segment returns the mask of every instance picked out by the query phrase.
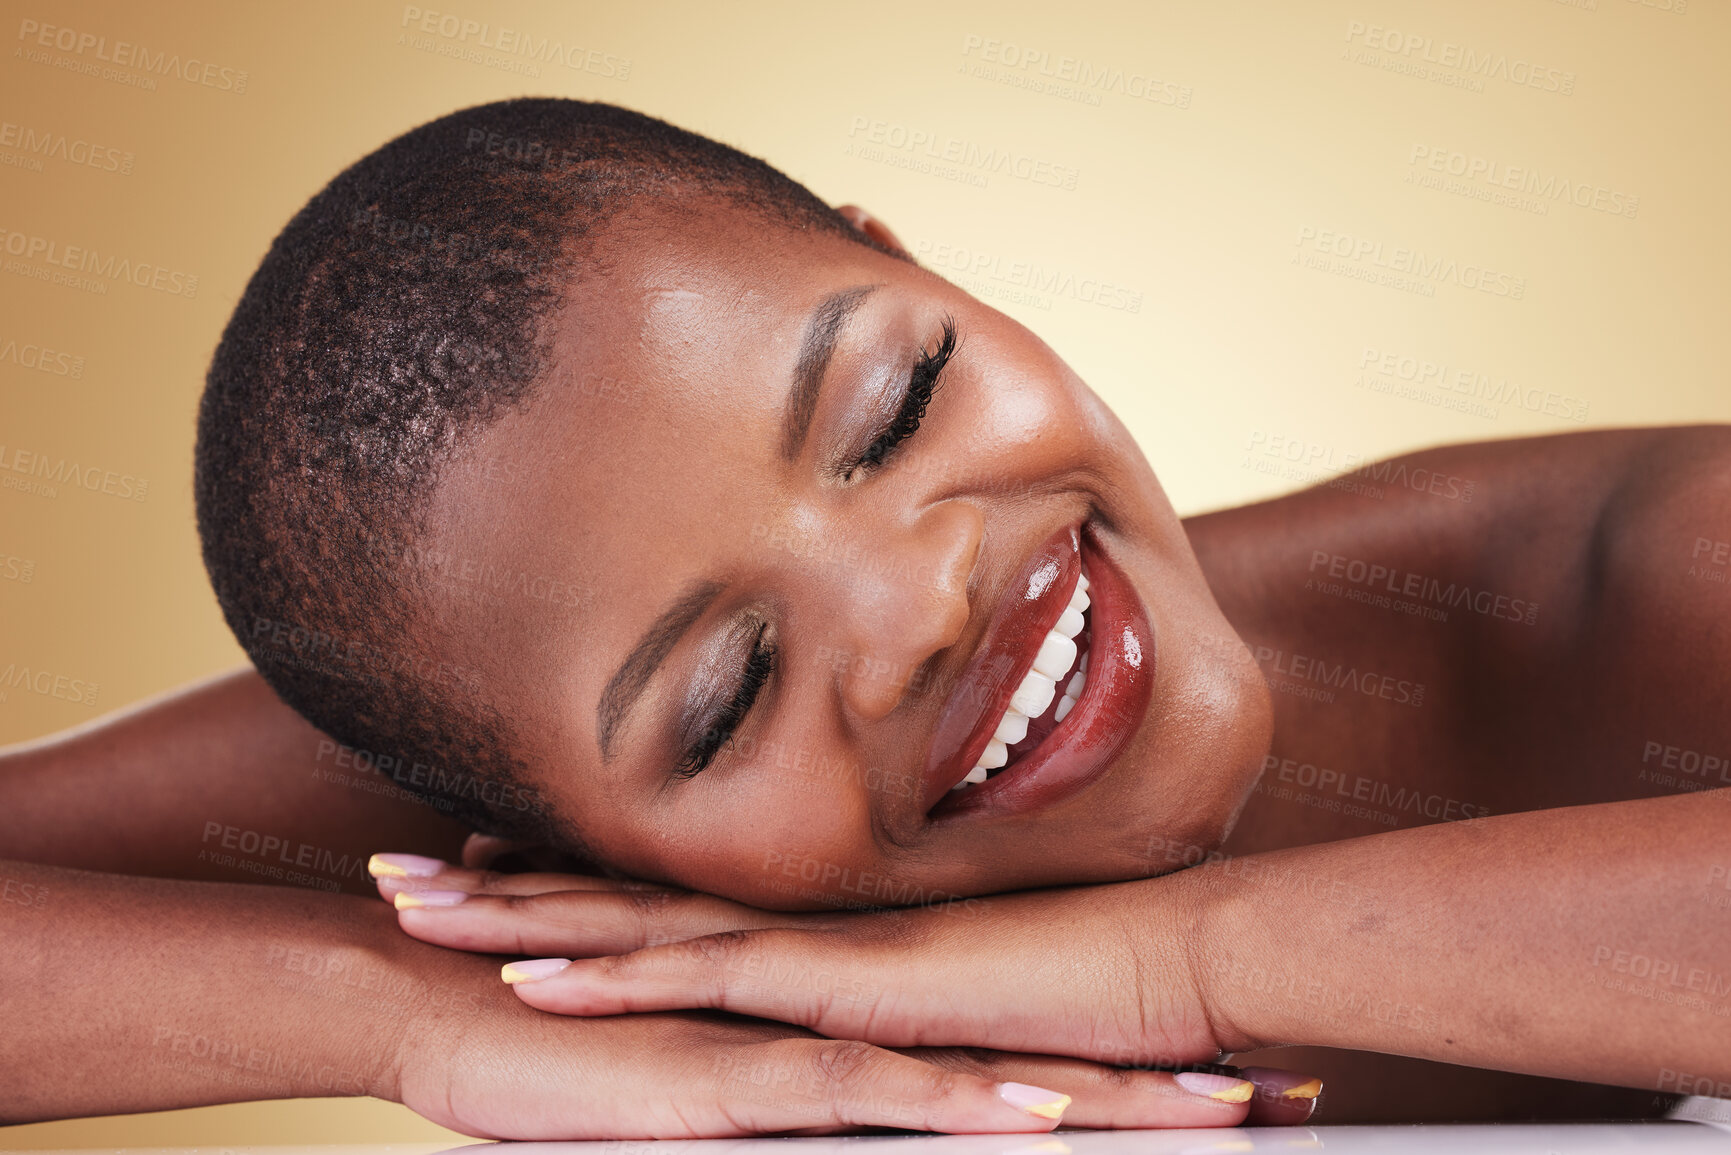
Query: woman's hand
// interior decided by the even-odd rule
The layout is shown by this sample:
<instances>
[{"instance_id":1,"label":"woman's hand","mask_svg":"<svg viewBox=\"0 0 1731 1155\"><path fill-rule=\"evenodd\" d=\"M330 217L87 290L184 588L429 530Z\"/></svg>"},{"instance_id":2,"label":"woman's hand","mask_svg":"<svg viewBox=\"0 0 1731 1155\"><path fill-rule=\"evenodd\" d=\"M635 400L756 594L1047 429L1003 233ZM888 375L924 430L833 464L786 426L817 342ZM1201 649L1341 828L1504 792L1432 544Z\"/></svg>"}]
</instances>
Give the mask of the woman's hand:
<instances>
[{"instance_id":1,"label":"woman's hand","mask_svg":"<svg viewBox=\"0 0 1731 1155\"><path fill-rule=\"evenodd\" d=\"M1182 949L1182 917L1169 910L1166 935L1152 933L1147 896L1118 885L969 900L946 906L865 914L798 914L762 911L716 897L639 884L557 874L499 875L398 856L380 856L381 889L395 898L404 930L425 941L465 950L560 957L507 965L504 975L527 1005L560 1014L590 1016L694 1008L724 1010L808 1027L826 1036L894 1047L986 1047L1029 1054L992 1056L991 1064L1065 1062L1030 1054L1069 1056L1143 1068L1212 1065L1220 1056ZM1296 1123L1309 1116L1320 1083L1271 1068L1239 1074L1121 1070L1075 1061L1057 1089L1122 1079L1191 1097L1255 1098L1244 1110L1254 1122ZM1125 1125L1094 1122L1080 1096L1065 1121L1082 1126Z\"/></svg>"},{"instance_id":2,"label":"woman's hand","mask_svg":"<svg viewBox=\"0 0 1731 1155\"><path fill-rule=\"evenodd\" d=\"M427 1118L465 1133L497 1138L536 1139L721 1137L781 1133L830 1133L876 1127L953 1132L1045 1132L1058 1125L1104 1128L1222 1127L1242 1124L1264 1106L1243 1094L1209 1097L1244 1083L1236 1077L1203 1073L1194 1091L1165 1072L1123 1071L1077 1060L953 1049L887 1050L861 1042L826 1039L780 1024L701 1014L648 1014L589 1019L540 1014L516 1003L517 1012L475 1017L415 1035L406 1048L398 1099Z\"/></svg>"}]
</instances>

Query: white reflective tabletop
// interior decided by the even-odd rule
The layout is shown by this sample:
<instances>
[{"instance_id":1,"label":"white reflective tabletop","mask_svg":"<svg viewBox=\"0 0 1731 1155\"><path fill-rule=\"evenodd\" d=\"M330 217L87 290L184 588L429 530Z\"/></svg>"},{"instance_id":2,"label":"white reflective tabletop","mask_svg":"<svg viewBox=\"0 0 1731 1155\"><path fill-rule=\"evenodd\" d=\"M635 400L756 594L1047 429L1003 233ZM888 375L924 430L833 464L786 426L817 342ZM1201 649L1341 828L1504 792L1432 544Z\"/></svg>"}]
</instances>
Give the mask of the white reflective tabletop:
<instances>
[{"instance_id":1,"label":"white reflective tabletop","mask_svg":"<svg viewBox=\"0 0 1731 1155\"><path fill-rule=\"evenodd\" d=\"M137 1155L343 1155L1211 1155L1217 1153L1328 1152L1332 1155L1580 1155L1591 1153L1731 1155L1731 1126L1691 1120L1622 1123L1362 1126L1126 1131L1058 1131L1048 1136L908 1135L771 1139L485 1143L453 1147L422 1144L181 1148L111 1148L102 1150ZM74 1155L63 1148L54 1155Z\"/></svg>"}]
</instances>

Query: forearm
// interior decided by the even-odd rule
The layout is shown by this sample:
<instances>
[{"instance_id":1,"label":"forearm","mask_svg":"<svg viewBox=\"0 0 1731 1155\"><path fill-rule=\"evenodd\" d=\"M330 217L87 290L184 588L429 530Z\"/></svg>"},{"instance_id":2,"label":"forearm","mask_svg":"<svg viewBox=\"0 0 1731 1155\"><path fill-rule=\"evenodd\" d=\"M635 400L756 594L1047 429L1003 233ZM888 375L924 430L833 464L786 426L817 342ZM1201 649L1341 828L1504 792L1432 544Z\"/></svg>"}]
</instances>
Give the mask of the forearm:
<instances>
[{"instance_id":1,"label":"forearm","mask_svg":"<svg viewBox=\"0 0 1731 1155\"><path fill-rule=\"evenodd\" d=\"M374 849L389 848L455 858L465 831L382 772L373 758L340 747L281 703L254 671L245 670L200 683L60 735L0 753L0 856L45 864L164 877L270 882L292 871L317 884L365 894L372 889L359 865Z\"/></svg>"},{"instance_id":2,"label":"forearm","mask_svg":"<svg viewBox=\"0 0 1731 1155\"><path fill-rule=\"evenodd\" d=\"M151 1110L252 1099L369 1094L395 1099L398 1053L411 1033L446 1018L481 1013L490 998L505 1005L493 962L425 946L400 935L384 904L283 888L153 880L0 861L0 1123Z\"/></svg>"},{"instance_id":3,"label":"forearm","mask_svg":"<svg viewBox=\"0 0 1731 1155\"><path fill-rule=\"evenodd\" d=\"M1215 1026L1232 1051L1290 1042L1359 1049L1535 1074L1676 1092L1684 1078L1731 1081L1731 912L1713 902L1731 868L1731 791L1507 815L1432 826L1209 863L1165 880L1186 888L1198 901L1195 964Z\"/></svg>"}]
</instances>

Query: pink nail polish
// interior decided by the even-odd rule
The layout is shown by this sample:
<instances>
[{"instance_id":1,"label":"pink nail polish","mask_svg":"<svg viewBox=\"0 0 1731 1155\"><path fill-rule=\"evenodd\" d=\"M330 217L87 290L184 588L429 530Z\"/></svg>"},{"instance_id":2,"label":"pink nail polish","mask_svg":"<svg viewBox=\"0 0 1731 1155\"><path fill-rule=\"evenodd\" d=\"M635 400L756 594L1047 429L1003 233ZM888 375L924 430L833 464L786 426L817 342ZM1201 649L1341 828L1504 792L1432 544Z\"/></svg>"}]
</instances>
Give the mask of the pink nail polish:
<instances>
[{"instance_id":1,"label":"pink nail polish","mask_svg":"<svg viewBox=\"0 0 1731 1155\"><path fill-rule=\"evenodd\" d=\"M506 983L513 985L541 980L560 973L571 965L571 960L552 958L548 959L527 960L508 964L502 967L501 976Z\"/></svg>"},{"instance_id":2,"label":"pink nail polish","mask_svg":"<svg viewBox=\"0 0 1731 1155\"><path fill-rule=\"evenodd\" d=\"M372 855L368 863L368 870L373 877L420 878L431 877L446 869L447 865L443 860L412 854L383 853Z\"/></svg>"},{"instance_id":3,"label":"pink nail polish","mask_svg":"<svg viewBox=\"0 0 1731 1155\"><path fill-rule=\"evenodd\" d=\"M1071 1097L1065 1094L1026 1084L1014 1082L1005 1082L998 1085L998 1094L1005 1102L1029 1115L1048 1120L1059 1120L1071 1101Z\"/></svg>"},{"instance_id":4,"label":"pink nail polish","mask_svg":"<svg viewBox=\"0 0 1731 1155\"><path fill-rule=\"evenodd\" d=\"M397 910L417 909L427 907L449 907L457 905L467 900L469 896L466 892L447 890L405 891L396 892L393 901Z\"/></svg>"},{"instance_id":5,"label":"pink nail polish","mask_svg":"<svg viewBox=\"0 0 1731 1155\"><path fill-rule=\"evenodd\" d=\"M1239 1103L1248 1101L1254 1092L1254 1084L1249 1080L1225 1075L1192 1071L1173 1074L1174 1081L1180 1086L1194 1094L1225 1102Z\"/></svg>"}]
</instances>

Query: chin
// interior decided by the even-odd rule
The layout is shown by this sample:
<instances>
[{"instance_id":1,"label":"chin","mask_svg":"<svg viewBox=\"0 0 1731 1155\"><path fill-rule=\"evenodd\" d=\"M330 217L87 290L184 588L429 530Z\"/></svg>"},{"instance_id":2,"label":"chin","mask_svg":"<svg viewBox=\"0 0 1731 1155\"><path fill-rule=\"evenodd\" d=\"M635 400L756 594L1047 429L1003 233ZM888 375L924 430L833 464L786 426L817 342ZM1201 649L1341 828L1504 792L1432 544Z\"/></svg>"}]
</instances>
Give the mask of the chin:
<instances>
[{"instance_id":1,"label":"chin","mask_svg":"<svg viewBox=\"0 0 1731 1155\"><path fill-rule=\"evenodd\" d=\"M1197 864L1216 854L1232 831L1257 782L1272 740L1274 715L1270 691L1248 647L1230 627L1204 586L1202 598L1181 615L1162 615L1158 653L1161 672L1142 741L1136 742L1114 773L1120 787L1095 801L1101 828L1120 831L1109 850L1124 872L1119 877L1146 877Z\"/></svg>"}]
</instances>

